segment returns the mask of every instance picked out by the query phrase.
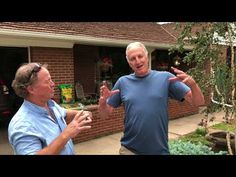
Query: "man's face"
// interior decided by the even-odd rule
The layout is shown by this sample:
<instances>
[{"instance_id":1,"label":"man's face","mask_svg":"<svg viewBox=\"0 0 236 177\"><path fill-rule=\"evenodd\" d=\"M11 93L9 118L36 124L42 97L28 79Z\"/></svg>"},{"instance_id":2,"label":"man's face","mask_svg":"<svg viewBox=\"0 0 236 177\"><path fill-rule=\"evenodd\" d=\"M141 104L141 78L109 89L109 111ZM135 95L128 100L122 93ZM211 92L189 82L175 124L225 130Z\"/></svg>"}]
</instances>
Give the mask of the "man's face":
<instances>
[{"instance_id":1,"label":"man's face","mask_svg":"<svg viewBox=\"0 0 236 177\"><path fill-rule=\"evenodd\" d=\"M148 73L149 69L148 62L148 58L143 49L144 48L133 48L129 50L128 53L127 58L128 56L127 62L128 60L129 65L138 77L139 76L144 76Z\"/></svg>"},{"instance_id":2,"label":"man's face","mask_svg":"<svg viewBox=\"0 0 236 177\"><path fill-rule=\"evenodd\" d=\"M47 101L52 98L53 98L54 94L54 89L55 85L51 78L50 74L48 70L44 68L43 68L37 73L38 79L32 86L33 88L33 93L32 91L33 96L38 97L40 99L45 99L43 100Z\"/></svg>"}]
</instances>

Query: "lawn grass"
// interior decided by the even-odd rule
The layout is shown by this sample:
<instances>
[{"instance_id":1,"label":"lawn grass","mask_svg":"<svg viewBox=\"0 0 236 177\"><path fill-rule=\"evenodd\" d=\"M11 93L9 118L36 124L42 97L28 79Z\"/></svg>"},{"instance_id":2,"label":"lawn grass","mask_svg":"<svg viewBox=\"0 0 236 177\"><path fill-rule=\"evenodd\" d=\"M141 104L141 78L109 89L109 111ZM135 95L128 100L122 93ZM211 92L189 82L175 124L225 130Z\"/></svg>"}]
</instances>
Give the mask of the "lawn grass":
<instances>
[{"instance_id":1,"label":"lawn grass","mask_svg":"<svg viewBox=\"0 0 236 177\"><path fill-rule=\"evenodd\" d=\"M222 123L216 124L212 126L211 127L211 128L216 129L222 130L226 131L235 132L235 129L232 124L227 123L223 122Z\"/></svg>"}]
</instances>

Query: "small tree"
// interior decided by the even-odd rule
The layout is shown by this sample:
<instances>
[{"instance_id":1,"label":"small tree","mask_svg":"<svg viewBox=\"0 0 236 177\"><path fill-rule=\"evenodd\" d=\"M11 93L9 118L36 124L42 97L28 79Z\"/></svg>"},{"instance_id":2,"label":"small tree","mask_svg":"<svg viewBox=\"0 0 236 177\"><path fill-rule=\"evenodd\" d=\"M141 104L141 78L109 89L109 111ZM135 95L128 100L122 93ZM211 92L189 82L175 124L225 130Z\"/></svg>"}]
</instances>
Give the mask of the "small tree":
<instances>
[{"instance_id":1,"label":"small tree","mask_svg":"<svg viewBox=\"0 0 236 177\"><path fill-rule=\"evenodd\" d=\"M219 111L224 111L225 115L224 117L227 122L231 122L235 128L236 124L235 122L236 114L236 102L235 89L236 85L235 72L235 56L234 43L236 36L236 23L222 22L212 22L210 23L188 23L176 24L176 29L181 31L179 36L177 40L177 45L171 49L172 52L176 50L180 52L185 51L185 47L188 45L192 47L192 50L188 52L182 61L188 64L195 64L195 67L190 69L188 72L193 76L200 86L206 96L210 97L211 102L209 103L204 111L205 115L205 123L215 118L210 116L212 112ZM228 60L226 60L222 52L227 46L228 50ZM236 134L236 130L234 133ZM236 146L236 140L235 143Z\"/></svg>"}]
</instances>

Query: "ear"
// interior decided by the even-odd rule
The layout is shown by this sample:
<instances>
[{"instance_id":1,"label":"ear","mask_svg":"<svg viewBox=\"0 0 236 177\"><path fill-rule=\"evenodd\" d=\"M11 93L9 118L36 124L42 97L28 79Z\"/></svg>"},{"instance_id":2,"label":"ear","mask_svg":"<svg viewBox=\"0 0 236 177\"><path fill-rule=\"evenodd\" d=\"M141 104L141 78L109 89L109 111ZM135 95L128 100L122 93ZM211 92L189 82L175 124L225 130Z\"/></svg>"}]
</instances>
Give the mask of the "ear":
<instances>
[{"instance_id":1,"label":"ear","mask_svg":"<svg viewBox=\"0 0 236 177\"><path fill-rule=\"evenodd\" d=\"M28 87L26 88L29 94L33 94L34 92L34 87L31 86L33 85L28 85L30 86L26 86Z\"/></svg>"}]
</instances>

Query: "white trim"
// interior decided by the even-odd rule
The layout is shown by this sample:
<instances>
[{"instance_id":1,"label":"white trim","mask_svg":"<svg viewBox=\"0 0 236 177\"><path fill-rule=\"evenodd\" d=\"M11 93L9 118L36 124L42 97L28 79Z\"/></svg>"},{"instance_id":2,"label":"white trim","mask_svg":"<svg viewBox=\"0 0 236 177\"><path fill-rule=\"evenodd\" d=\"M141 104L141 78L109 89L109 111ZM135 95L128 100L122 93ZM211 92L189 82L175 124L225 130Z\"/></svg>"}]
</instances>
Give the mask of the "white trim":
<instances>
[{"instance_id":1,"label":"white trim","mask_svg":"<svg viewBox=\"0 0 236 177\"><path fill-rule=\"evenodd\" d=\"M41 32L36 32L20 30L4 29L0 29L0 46L14 46L25 47L32 46L51 47L72 48L74 44L96 45L105 46L115 46L126 47L130 42L134 42L134 40L128 40L116 39L106 38L96 37L85 35L76 35L60 34ZM152 42L143 42L146 46L147 48L150 47L161 49L168 49L175 45L169 44L163 44Z\"/></svg>"},{"instance_id":2,"label":"white trim","mask_svg":"<svg viewBox=\"0 0 236 177\"><path fill-rule=\"evenodd\" d=\"M42 47L52 47L67 48L71 48L73 47L73 43L69 42L67 42L60 40L55 40L43 38L34 38L30 37L14 36L5 36L0 34L0 46L19 47L27 47L31 46Z\"/></svg>"}]
</instances>

